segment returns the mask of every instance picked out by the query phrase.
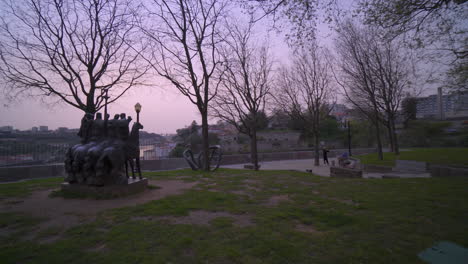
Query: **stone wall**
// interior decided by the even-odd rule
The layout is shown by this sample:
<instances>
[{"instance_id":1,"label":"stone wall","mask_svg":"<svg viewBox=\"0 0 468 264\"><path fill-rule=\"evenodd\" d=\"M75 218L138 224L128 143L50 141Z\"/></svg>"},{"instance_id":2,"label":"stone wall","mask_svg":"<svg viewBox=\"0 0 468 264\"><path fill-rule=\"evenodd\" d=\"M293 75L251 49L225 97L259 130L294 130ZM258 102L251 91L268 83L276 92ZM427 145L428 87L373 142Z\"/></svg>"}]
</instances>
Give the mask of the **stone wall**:
<instances>
[{"instance_id":1,"label":"stone wall","mask_svg":"<svg viewBox=\"0 0 468 264\"><path fill-rule=\"evenodd\" d=\"M429 164L428 169L431 175L431 177L444 177L459 176L463 176L468 177L468 168L464 167L451 167L439 165L433 165Z\"/></svg>"},{"instance_id":2,"label":"stone wall","mask_svg":"<svg viewBox=\"0 0 468 264\"><path fill-rule=\"evenodd\" d=\"M393 167L389 166L376 165L368 164L362 164L362 167L365 172L380 173L392 172Z\"/></svg>"},{"instance_id":3,"label":"stone wall","mask_svg":"<svg viewBox=\"0 0 468 264\"><path fill-rule=\"evenodd\" d=\"M345 168L339 167L330 167L330 175L331 177L340 178L362 178L362 170Z\"/></svg>"}]
</instances>

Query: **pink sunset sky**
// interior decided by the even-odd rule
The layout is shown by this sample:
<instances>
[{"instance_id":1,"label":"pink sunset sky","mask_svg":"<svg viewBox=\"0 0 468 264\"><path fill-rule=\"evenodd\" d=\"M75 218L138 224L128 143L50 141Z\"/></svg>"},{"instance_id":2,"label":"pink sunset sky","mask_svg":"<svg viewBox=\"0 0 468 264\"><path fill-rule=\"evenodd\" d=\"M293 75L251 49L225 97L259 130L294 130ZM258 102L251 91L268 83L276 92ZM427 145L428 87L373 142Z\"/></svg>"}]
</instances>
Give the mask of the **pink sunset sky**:
<instances>
[{"instance_id":1,"label":"pink sunset sky","mask_svg":"<svg viewBox=\"0 0 468 264\"><path fill-rule=\"evenodd\" d=\"M116 102L110 105L108 111L111 116L117 113L125 113L136 119L136 114L133 106L138 102L143 106L140 119L145 131L159 133L175 133L176 129L189 125L194 120L201 124L201 118L196 107L174 87L155 77L153 82L157 84L153 87L136 87L128 92ZM35 126L48 126L50 130L59 127L78 128L83 114L82 111L64 103L54 104L43 102L41 98L19 98L15 101L8 101L0 90L0 126L12 126L16 129L27 130ZM290 52L283 34L270 30L271 21L264 20L256 26L257 37L259 41L267 41L277 63L287 63ZM328 25L319 23L317 37L320 44L333 50L333 35ZM350 2L342 1L349 6ZM211 120L210 123L214 123L218 120ZM237 15L241 16L240 11Z\"/></svg>"},{"instance_id":2,"label":"pink sunset sky","mask_svg":"<svg viewBox=\"0 0 468 264\"><path fill-rule=\"evenodd\" d=\"M153 87L135 87L131 89L115 103L109 105L108 111L111 116L117 113L125 113L131 116L136 120L136 114L134 110L134 105L138 102L143 106L140 115L140 121L144 126L144 131L159 133L175 133L176 129L181 128L189 124L194 120L201 124L201 117L196 107L174 87L168 84L163 80L155 76L153 82L157 84ZM14 101L8 101L2 92L0 92L0 126L12 126L16 129L24 130L28 130L35 126L47 126L52 130L59 127L78 128L84 112L64 103L54 104L43 101L40 97L34 98L19 98ZM285 62L288 58L289 50L287 45L284 40L284 36L276 33L269 29L268 25L269 21L261 21L256 27L257 36L259 41L263 42L268 39L268 43L277 62ZM210 120L210 123L215 123L217 120Z\"/></svg>"}]
</instances>

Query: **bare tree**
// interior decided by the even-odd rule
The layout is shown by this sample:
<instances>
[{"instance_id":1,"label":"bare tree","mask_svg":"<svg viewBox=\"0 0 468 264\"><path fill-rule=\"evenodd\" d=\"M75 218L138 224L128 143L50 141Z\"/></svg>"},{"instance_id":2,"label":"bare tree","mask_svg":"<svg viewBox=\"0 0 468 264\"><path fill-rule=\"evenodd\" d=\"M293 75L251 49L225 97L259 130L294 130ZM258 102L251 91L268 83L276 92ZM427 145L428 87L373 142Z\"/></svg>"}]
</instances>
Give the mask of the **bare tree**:
<instances>
[{"instance_id":1,"label":"bare tree","mask_svg":"<svg viewBox=\"0 0 468 264\"><path fill-rule=\"evenodd\" d=\"M341 26L337 43L337 48L341 58L342 82L345 94L348 100L359 109L367 114L367 115L373 122L379 132L379 121L387 127L391 149L394 153L399 154L398 138L396 134L395 123L400 105L405 93L410 88L408 77L410 72L407 66L412 62L404 58L397 44L391 41L383 41L379 36L379 32L372 28L368 27L359 27L348 20ZM380 133L376 138L380 139Z\"/></svg>"},{"instance_id":2,"label":"bare tree","mask_svg":"<svg viewBox=\"0 0 468 264\"><path fill-rule=\"evenodd\" d=\"M278 86L279 90L276 94L276 98L278 103L284 111L288 113L291 117L300 118L311 133L314 139L315 157L315 165L319 166L319 152L320 130L320 125L322 121L328 114L330 110L330 106L334 100L332 89L332 85L331 64L325 58L325 53L314 44L305 49L295 54L290 70L284 67L280 70Z\"/></svg>"},{"instance_id":3,"label":"bare tree","mask_svg":"<svg viewBox=\"0 0 468 264\"><path fill-rule=\"evenodd\" d=\"M383 117L388 129L389 139L391 145L391 149L395 154L399 155L399 146L396 131L395 123L401 103L404 97L405 93L410 88L408 77L410 72L407 66L412 63L403 57L398 47L394 42L388 41L382 42L374 41L374 45L367 48L371 53L373 63L372 66L372 72L377 80L377 102L381 110L384 114Z\"/></svg>"},{"instance_id":4,"label":"bare tree","mask_svg":"<svg viewBox=\"0 0 468 264\"><path fill-rule=\"evenodd\" d=\"M204 169L209 171L208 114L209 103L216 95L220 81L214 78L215 71L221 64L218 47L222 40L220 33L220 21L224 14L225 2L217 0L153 0L147 6L147 20L142 20L142 29L149 39L152 50L152 56L151 60L153 69L161 76L167 80L194 104L200 112L202 119L202 131L204 158Z\"/></svg>"},{"instance_id":5,"label":"bare tree","mask_svg":"<svg viewBox=\"0 0 468 264\"><path fill-rule=\"evenodd\" d=\"M357 5L358 10L364 15L364 23L377 26L385 30L385 35L389 38L402 38L407 46L418 49L421 54L422 59L431 64L437 63L438 71L446 71L446 80L442 85L452 89L455 92L464 92L468 91L468 82L466 77L468 74L468 47L466 44L468 40L468 25L467 21L468 1L464 0L427 0L423 1L415 0L360 0Z\"/></svg>"},{"instance_id":6,"label":"bare tree","mask_svg":"<svg viewBox=\"0 0 468 264\"><path fill-rule=\"evenodd\" d=\"M227 46L223 53L223 58L224 66L221 86L215 99L215 106L213 109L213 115L223 120L236 127L239 132L245 134L250 138L251 148L251 160L255 170L259 169L258 161L257 140L257 131L259 123L260 115L264 114L266 105L270 96L272 71L272 60L268 50L267 46L258 47L253 44L252 35L252 23L249 26L244 28L234 25L230 26L227 41Z\"/></svg>"},{"instance_id":7,"label":"bare tree","mask_svg":"<svg viewBox=\"0 0 468 264\"><path fill-rule=\"evenodd\" d=\"M244 7L246 11L250 13L253 21L258 21L268 16L273 22L273 28L283 31L289 43L295 46L305 46L316 39L316 31L318 23L325 21L330 22L342 11L338 6L339 4L337 0L236 0Z\"/></svg>"},{"instance_id":8,"label":"bare tree","mask_svg":"<svg viewBox=\"0 0 468 264\"><path fill-rule=\"evenodd\" d=\"M84 1L62 0L33 0L11 1L4 0L0 4L2 11L0 22L0 76L3 88L11 95L25 94L30 95L50 96L88 113L94 113L104 106L106 92L110 98L109 103L116 101L133 86L141 84L148 67L140 64L140 53L137 38L138 31L134 21L135 10L129 2L114 0L88 0Z\"/></svg>"},{"instance_id":9,"label":"bare tree","mask_svg":"<svg viewBox=\"0 0 468 264\"><path fill-rule=\"evenodd\" d=\"M341 74L339 78L335 78L337 82L343 89L345 97L351 104L365 114L374 125L376 129L376 137L377 141L379 158L383 160L382 143L380 135L380 115L377 95L378 91L378 80L375 78L372 66L373 62L370 53L368 49L374 45L372 35L370 35L375 33L364 31L356 26L350 21L346 21L339 29L336 44L336 49L340 61L339 66Z\"/></svg>"}]
</instances>

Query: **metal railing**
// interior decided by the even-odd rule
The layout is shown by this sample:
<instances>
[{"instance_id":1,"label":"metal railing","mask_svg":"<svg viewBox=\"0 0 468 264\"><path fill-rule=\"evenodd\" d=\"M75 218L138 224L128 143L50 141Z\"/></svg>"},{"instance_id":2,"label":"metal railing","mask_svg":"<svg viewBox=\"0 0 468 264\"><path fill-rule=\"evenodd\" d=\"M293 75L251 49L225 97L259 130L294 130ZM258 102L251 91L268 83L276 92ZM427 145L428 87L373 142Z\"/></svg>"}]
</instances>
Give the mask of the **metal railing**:
<instances>
[{"instance_id":1,"label":"metal railing","mask_svg":"<svg viewBox=\"0 0 468 264\"><path fill-rule=\"evenodd\" d=\"M38 165L56 163L60 163L64 161L65 153L72 145L76 144L76 142L53 142L30 140L0 140L0 167L13 166Z\"/></svg>"}]
</instances>

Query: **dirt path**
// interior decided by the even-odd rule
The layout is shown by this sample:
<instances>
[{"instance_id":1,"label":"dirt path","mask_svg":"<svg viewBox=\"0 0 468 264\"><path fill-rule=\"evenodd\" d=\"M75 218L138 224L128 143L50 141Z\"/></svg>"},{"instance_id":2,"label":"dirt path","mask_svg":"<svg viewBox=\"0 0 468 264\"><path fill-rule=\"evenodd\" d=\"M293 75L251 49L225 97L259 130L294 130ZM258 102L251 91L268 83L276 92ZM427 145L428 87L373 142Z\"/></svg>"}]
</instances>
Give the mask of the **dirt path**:
<instances>
[{"instance_id":1,"label":"dirt path","mask_svg":"<svg viewBox=\"0 0 468 264\"><path fill-rule=\"evenodd\" d=\"M53 226L60 227L65 229L75 225L88 222L94 220L99 212L110 209L141 204L154 200L158 200L170 195L180 194L196 185L198 182L187 182L175 180L168 180L154 181L150 180L149 183L160 187L160 189L149 189L144 192L130 196L109 200L73 199L66 199L59 197L50 198L51 189L34 192L34 194L21 200L16 198L14 203L9 202L0 205L1 212L21 212L36 217L49 219L41 223L40 229L44 229Z\"/></svg>"}]
</instances>

